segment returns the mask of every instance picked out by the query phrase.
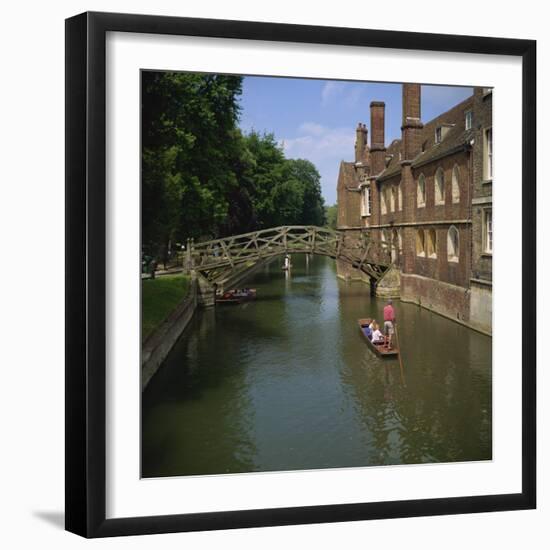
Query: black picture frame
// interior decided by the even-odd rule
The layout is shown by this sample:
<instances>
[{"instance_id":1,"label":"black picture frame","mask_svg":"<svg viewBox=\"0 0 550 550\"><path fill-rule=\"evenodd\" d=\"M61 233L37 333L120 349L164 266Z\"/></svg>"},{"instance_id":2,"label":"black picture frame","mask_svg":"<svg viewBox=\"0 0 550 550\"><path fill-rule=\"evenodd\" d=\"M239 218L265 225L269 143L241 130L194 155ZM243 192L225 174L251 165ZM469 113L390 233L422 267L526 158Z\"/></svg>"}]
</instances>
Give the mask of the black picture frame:
<instances>
[{"instance_id":1,"label":"black picture frame","mask_svg":"<svg viewBox=\"0 0 550 550\"><path fill-rule=\"evenodd\" d=\"M536 507L536 346L534 342L536 321L536 92L536 41L529 40L449 35L220 20L88 12L66 19L66 423L66 530L87 537L98 537L313 523L529 509ZM106 35L107 31L179 35L386 48L507 55L521 58L523 74L522 169L522 292L523 338L522 361L522 492L511 494L316 506L106 519L106 411L106 272L106 158L105 145Z\"/></svg>"}]
</instances>

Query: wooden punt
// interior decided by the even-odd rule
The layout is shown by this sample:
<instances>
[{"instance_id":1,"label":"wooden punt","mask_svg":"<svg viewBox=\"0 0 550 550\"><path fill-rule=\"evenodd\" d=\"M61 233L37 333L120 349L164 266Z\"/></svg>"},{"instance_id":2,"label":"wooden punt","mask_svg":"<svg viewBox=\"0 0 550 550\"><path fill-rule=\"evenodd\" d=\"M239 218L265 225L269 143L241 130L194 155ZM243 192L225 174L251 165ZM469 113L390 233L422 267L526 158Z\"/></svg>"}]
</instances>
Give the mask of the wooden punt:
<instances>
[{"instance_id":1,"label":"wooden punt","mask_svg":"<svg viewBox=\"0 0 550 550\"><path fill-rule=\"evenodd\" d=\"M358 323L360 331L364 339L367 343L371 350L381 357L391 357L396 358L399 354L399 350L395 348L395 347L389 350L384 348L384 346L380 344L374 344L369 338L365 332L365 328L372 322L372 319L358 319Z\"/></svg>"},{"instance_id":2,"label":"wooden punt","mask_svg":"<svg viewBox=\"0 0 550 550\"><path fill-rule=\"evenodd\" d=\"M216 303L239 304L243 302L252 300L256 298L256 289L244 288L246 289L233 289L220 294L216 296Z\"/></svg>"}]
</instances>

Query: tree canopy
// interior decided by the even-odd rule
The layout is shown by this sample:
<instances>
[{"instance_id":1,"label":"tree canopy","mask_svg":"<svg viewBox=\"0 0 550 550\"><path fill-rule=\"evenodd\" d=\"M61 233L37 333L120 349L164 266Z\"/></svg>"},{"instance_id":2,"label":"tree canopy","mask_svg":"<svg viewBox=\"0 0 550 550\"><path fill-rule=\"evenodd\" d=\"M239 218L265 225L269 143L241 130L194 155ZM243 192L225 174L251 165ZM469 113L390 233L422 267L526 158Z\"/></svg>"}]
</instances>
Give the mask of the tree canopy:
<instances>
[{"instance_id":1,"label":"tree canopy","mask_svg":"<svg viewBox=\"0 0 550 550\"><path fill-rule=\"evenodd\" d=\"M171 242L184 242L189 236L196 239L220 237L278 225L297 224L324 225L325 209L321 191L319 172L311 162L301 159L287 159L272 133L263 134L253 131L244 136L238 126L240 111L238 99L242 92L242 77L228 75L160 72L142 72L142 243L147 250L156 255L164 253Z\"/></svg>"},{"instance_id":2,"label":"tree canopy","mask_svg":"<svg viewBox=\"0 0 550 550\"><path fill-rule=\"evenodd\" d=\"M337 229L337 215L338 209L337 204L333 204L335 205L326 206L325 208L326 216L326 225L331 228L333 229Z\"/></svg>"}]
</instances>

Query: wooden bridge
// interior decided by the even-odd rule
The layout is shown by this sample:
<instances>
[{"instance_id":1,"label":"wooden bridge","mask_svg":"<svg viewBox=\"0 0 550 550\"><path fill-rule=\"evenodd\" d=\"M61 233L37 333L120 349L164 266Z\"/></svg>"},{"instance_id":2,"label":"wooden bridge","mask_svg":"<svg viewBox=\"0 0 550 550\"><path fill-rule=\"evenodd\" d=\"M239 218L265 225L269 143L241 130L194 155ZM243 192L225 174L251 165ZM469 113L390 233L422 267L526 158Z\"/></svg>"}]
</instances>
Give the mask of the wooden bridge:
<instances>
[{"instance_id":1,"label":"wooden bridge","mask_svg":"<svg viewBox=\"0 0 550 550\"><path fill-rule=\"evenodd\" d=\"M243 270L254 265L259 260L286 254L314 254L326 256L342 261L367 274L375 285L392 264L389 243L371 240L368 231L360 232L359 237L322 227L310 226L282 226L198 243L188 241L186 261L186 269L196 271L210 285L222 285L237 270Z\"/></svg>"}]
</instances>

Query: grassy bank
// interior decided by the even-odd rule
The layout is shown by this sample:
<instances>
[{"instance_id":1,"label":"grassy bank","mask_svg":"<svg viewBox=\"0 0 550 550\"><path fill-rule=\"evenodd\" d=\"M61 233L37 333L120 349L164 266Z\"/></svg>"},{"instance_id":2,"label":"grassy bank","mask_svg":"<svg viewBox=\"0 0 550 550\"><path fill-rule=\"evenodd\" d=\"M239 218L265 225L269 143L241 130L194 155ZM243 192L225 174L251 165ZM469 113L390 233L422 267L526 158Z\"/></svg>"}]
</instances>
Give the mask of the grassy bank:
<instances>
[{"instance_id":1,"label":"grassy bank","mask_svg":"<svg viewBox=\"0 0 550 550\"><path fill-rule=\"evenodd\" d=\"M166 319L179 303L184 299L188 292L190 282L189 277L182 275L166 275L151 279L142 279L142 341Z\"/></svg>"}]
</instances>

